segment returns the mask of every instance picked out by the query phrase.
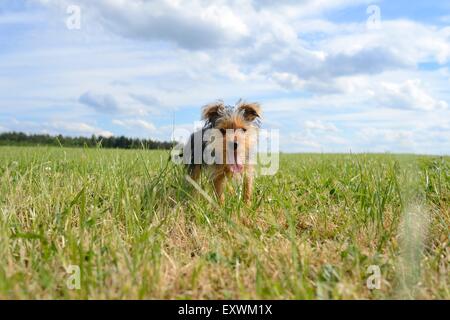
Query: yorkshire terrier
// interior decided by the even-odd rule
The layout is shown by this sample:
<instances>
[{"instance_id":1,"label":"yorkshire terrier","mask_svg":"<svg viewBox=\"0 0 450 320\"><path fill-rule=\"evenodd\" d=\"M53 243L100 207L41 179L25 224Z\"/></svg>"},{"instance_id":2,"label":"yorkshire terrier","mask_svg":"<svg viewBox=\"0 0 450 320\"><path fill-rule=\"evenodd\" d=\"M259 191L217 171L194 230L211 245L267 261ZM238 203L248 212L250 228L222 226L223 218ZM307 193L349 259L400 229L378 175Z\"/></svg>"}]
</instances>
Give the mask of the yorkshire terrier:
<instances>
[{"instance_id":1,"label":"yorkshire terrier","mask_svg":"<svg viewBox=\"0 0 450 320\"><path fill-rule=\"evenodd\" d=\"M187 167L189 175L194 181L198 180L203 169L212 169L212 179L215 193L220 203L224 203L224 185L227 179L236 178L243 182L244 201L250 203L253 189L254 167L256 160L256 154L257 136L261 118L261 108L259 103L247 103L240 100L235 106L226 106L221 100L202 107L202 118L205 122L203 128L193 133L184 148L183 155L183 160Z\"/></svg>"}]
</instances>

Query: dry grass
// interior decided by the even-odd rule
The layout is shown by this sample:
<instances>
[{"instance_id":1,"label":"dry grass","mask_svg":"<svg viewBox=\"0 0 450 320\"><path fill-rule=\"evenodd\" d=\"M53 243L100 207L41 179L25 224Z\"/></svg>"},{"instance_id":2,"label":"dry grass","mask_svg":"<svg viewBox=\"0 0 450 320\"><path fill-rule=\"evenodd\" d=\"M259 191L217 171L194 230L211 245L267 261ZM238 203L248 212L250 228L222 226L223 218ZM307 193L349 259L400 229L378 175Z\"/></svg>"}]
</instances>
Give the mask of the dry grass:
<instances>
[{"instance_id":1,"label":"dry grass","mask_svg":"<svg viewBox=\"0 0 450 320\"><path fill-rule=\"evenodd\" d=\"M167 162L168 155L163 152L89 149L29 148L0 147L0 298L74 299L151 299L158 298L181 299L235 298L290 299L371 299L402 298L450 299L449 291L450 159L438 157L375 155L281 155L280 170L274 177L257 177L255 195L251 207L245 207L238 196L227 197L225 206L218 210L199 196L192 198L181 169ZM70 264L81 267L81 289L68 289L66 269ZM381 268L382 281L380 290L369 290L366 285L370 264ZM412 204L421 204L420 225L408 223L408 211ZM210 185L204 181L205 189L211 193Z\"/></svg>"}]
</instances>

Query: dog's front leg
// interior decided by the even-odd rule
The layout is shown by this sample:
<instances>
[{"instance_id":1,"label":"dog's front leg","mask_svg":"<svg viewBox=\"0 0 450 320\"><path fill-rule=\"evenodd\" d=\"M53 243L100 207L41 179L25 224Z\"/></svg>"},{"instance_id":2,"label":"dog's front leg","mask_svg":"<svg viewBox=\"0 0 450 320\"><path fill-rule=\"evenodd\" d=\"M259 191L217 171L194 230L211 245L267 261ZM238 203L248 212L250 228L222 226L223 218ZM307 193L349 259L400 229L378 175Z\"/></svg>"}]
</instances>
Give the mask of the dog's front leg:
<instances>
[{"instance_id":1,"label":"dog's front leg","mask_svg":"<svg viewBox=\"0 0 450 320\"><path fill-rule=\"evenodd\" d=\"M200 176L201 170L201 165L194 165L191 170L190 172L190 176L194 181L198 181Z\"/></svg>"},{"instance_id":2,"label":"dog's front leg","mask_svg":"<svg viewBox=\"0 0 450 320\"><path fill-rule=\"evenodd\" d=\"M214 186L215 192L220 203L223 203L224 201L224 193L223 193L225 178L225 174L221 173L217 175L216 175L213 182L214 184Z\"/></svg>"},{"instance_id":3,"label":"dog's front leg","mask_svg":"<svg viewBox=\"0 0 450 320\"><path fill-rule=\"evenodd\" d=\"M252 168L247 168L244 175L244 191L244 201L248 204L250 203L253 190L253 172Z\"/></svg>"}]
</instances>

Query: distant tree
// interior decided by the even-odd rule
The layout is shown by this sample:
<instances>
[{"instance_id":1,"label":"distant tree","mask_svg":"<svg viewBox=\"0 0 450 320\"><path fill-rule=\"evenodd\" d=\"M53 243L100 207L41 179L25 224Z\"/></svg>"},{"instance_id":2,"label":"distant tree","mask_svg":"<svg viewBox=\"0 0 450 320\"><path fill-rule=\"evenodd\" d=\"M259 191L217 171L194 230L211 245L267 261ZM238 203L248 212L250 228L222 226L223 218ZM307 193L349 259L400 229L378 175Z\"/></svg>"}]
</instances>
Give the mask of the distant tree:
<instances>
[{"instance_id":1,"label":"distant tree","mask_svg":"<svg viewBox=\"0 0 450 320\"><path fill-rule=\"evenodd\" d=\"M52 136L47 134L26 134L22 132L8 132L4 133L0 133L0 145L21 146L37 146L41 145L52 146L77 147L93 147L110 148L133 149L139 149L143 147L147 149L170 149L173 147L173 143L148 139L130 138L123 136L116 137L112 136L108 137L98 136L93 135L90 137L74 137L64 136L60 134L56 136Z\"/></svg>"}]
</instances>

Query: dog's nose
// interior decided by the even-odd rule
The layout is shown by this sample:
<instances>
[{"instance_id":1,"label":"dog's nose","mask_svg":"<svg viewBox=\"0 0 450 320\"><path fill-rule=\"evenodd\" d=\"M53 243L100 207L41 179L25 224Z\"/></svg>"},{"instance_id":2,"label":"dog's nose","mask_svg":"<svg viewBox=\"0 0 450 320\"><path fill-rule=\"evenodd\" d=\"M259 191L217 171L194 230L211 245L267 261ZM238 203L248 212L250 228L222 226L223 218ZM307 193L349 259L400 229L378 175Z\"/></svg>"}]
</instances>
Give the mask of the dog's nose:
<instances>
[{"instance_id":1,"label":"dog's nose","mask_svg":"<svg viewBox=\"0 0 450 320\"><path fill-rule=\"evenodd\" d=\"M234 150L237 150L238 146L238 143L236 142L234 142Z\"/></svg>"}]
</instances>

